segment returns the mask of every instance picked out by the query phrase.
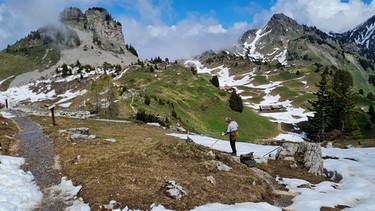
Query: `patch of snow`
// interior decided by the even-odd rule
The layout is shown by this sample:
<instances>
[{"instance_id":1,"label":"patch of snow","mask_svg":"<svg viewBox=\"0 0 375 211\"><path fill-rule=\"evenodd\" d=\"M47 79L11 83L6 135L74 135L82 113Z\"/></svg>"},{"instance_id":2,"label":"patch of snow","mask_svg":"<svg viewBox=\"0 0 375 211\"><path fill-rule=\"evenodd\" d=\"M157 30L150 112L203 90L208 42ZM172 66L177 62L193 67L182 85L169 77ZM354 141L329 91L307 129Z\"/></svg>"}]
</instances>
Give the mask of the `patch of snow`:
<instances>
[{"instance_id":1,"label":"patch of snow","mask_svg":"<svg viewBox=\"0 0 375 211\"><path fill-rule=\"evenodd\" d=\"M14 75L13 75L9 77L1 81L0 80L0 85L6 81L14 77Z\"/></svg>"}]
</instances>

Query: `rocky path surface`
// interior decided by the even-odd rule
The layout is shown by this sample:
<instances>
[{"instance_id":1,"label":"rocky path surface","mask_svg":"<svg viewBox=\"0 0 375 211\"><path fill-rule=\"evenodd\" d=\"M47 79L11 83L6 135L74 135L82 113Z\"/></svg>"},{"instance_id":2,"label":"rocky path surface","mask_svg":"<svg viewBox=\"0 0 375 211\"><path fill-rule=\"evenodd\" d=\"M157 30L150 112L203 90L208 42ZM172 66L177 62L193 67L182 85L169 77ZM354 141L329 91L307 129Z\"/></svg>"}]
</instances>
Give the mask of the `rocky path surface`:
<instances>
[{"instance_id":1,"label":"rocky path surface","mask_svg":"<svg viewBox=\"0 0 375 211\"><path fill-rule=\"evenodd\" d=\"M60 174L58 169L54 168L55 162L55 156L53 142L43 132L41 126L30 119L28 114L20 111L12 110L10 112L15 116L13 120L19 128L20 132L15 137L19 142L17 154L25 159L24 170L29 171L33 174L36 183L40 188L44 196L41 205L35 210L52 211L63 210L66 206L63 199L56 196L59 194L53 193L53 186L58 185L61 181L62 176Z\"/></svg>"}]
</instances>

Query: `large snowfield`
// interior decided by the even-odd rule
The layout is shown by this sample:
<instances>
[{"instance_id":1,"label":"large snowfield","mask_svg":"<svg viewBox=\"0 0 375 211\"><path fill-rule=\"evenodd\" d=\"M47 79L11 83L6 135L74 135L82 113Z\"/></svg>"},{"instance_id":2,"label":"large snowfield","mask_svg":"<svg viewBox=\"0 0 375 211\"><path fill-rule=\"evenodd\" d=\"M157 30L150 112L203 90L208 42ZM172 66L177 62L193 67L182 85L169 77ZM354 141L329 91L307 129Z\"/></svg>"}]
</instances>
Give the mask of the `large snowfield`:
<instances>
[{"instance_id":1,"label":"large snowfield","mask_svg":"<svg viewBox=\"0 0 375 211\"><path fill-rule=\"evenodd\" d=\"M338 205L343 205L351 207L343 210L375 210L375 167L373 163L375 159L375 148L349 148L345 149L333 148L322 148L323 156L328 156L337 159L324 159L324 168L331 171L336 171L344 177L340 182L328 181L317 184L311 184L311 188L301 188L300 185L310 183L301 179L289 178L274 178L280 183L285 185L289 191L299 193L293 200L293 204L286 208L299 211L319 211L321 206L334 207ZM0 155L0 210L11 210L20 211L33 210L40 202L43 195L34 181L33 174L24 171L19 167L26 161L22 158ZM253 108L272 103L280 104L286 108L285 112L273 113L261 113L265 116L272 117L272 121L280 122L295 123L306 120L307 116L312 114L301 108L293 108L290 102L279 102L279 96L269 96L270 90L281 85L278 81L271 84L257 88L264 90L266 95L260 104L246 106ZM53 91L38 94L32 93L28 88L29 84L19 87L14 87L4 92L0 92L0 99L9 99L13 101L11 107L19 105L22 100L29 100L33 102L48 98L55 98ZM194 208L195 211L220 210L246 210L273 211L282 210L282 208L273 206L265 202L259 203L248 202L229 205L214 203L201 206ZM68 210L78 210L83 211L90 210L89 204L84 203L84 199L76 198L75 195L81 187L74 187L71 182L63 178L60 185L53 187L67 193L74 200ZM244 143L237 143L238 155L253 152L258 162L264 162L268 156L263 156L278 147ZM252 73L245 75L239 80L235 80L229 74L229 69L221 66L217 68L220 84L236 87L240 85L252 87L251 80ZM210 137L198 135L189 135L192 140L199 144L223 151L230 150L229 142L225 140L218 140ZM273 139L299 142L303 141L303 134L286 133L288 134L281 134ZM69 105L68 100L78 95L82 95L86 90L75 92L68 92L60 102L64 105ZM190 60L184 64L196 65L199 73L210 73L213 69L204 68L198 61ZM156 211L167 211L162 205L156 206L150 204L150 209ZM11 114L3 109L0 113L4 118L12 118ZM168 135L186 139L188 135L183 134L172 133ZM129 210L125 206L122 210Z\"/></svg>"}]
</instances>

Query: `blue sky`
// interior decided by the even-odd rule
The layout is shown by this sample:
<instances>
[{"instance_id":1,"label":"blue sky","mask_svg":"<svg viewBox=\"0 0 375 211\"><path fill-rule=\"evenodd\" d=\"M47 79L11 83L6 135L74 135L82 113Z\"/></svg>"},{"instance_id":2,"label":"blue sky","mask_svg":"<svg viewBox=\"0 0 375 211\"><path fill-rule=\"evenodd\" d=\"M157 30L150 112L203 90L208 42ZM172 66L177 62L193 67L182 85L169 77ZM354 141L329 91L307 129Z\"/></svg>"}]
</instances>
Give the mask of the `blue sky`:
<instances>
[{"instance_id":1,"label":"blue sky","mask_svg":"<svg viewBox=\"0 0 375 211\"><path fill-rule=\"evenodd\" d=\"M142 59L152 58L158 56L171 59L187 58L201 53L208 49L219 50L229 47L236 43L242 34L249 29L261 29L275 13L283 13L297 21L298 23L316 27L324 31L343 32L351 29L371 17L375 15L375 2L371 0L255 0L204 0L200 1L182 0L70 0L0 0L0 49L2 49L41 27L57 20L58 15L64 8L72 6L80 8L84 12L91 7L103 7L107 9L114 19L122 23L126 43L133 45Z\"/></svg>"}]
</instances>

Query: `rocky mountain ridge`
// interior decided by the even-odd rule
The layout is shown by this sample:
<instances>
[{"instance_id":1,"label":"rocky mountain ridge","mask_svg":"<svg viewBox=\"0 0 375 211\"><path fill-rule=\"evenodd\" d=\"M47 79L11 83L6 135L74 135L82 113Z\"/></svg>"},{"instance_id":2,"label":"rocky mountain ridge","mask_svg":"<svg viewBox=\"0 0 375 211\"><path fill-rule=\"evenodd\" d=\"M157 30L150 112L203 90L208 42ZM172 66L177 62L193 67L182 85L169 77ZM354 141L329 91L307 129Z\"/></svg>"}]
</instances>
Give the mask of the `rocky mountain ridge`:
<instances>
[{"instance_id":1,"label":"rocky mountain ridge","mask_svg":"<svg viewBox=\"0 0 375 211\"><path fill-rule=\"evenodd\" d=\"M375 68L374 64L375 60L375 50L372 46L375 41L374 31L375 25L375 18L372 18L363 24L348 32L341 34L328 34L315 27L309 27L305 25L300 25L294 20L283 14L275 14L263 28L248 30L240 39L236 50L232 53L238 57L245 58L253 62L272 63L281 66L307 68L316 65L332 65L337 68L349 70L352 73L357 90L362 89L366 90L370 92L375 90L373 85L369 84L369 80L375 73Z\"/></svg>"},{"instance_id":2,"label":"rocky mountain ridge","mask_svg":"<svg viewBox=\"0 0 375 211\"><path fill-rule=\"evenodd\" d=\"M355 42L356 44L369 50L370 52L375 53L375 15L374 15L366 21L359 25L353 29L343 33L339 34L335 33L331 35L341 42Z\"/></svg>"},{"instance_id":3,"label":"rocky mountain ridge","mask_svg":"<svg viewBox=\"0 0 375 211\"><path fill-rule=\"evenodd\" d=\"M129 52L126 47L121 23L113 20L107 10L102 8L90 8L84 14L79 8L67 8L60 15L61 22L53 26L49 26L43 27L17 42L13 46L8 46L4 52L15 55L21 55L35 63L45 63L46 65L37 69L31 66L23 67L25 73L16 76L9 86L13 87L29 83L43 77L49 77L55 73L56 68L60 67L64 64L74 64L78 62L84 65L90 65L94 67L99 67L106 63L125 66L137 61L138 57ZM57 52L59 58L50 59L51 52ZM31 57L38 54L42 56Z\"/></svg>"}]
</instances>

